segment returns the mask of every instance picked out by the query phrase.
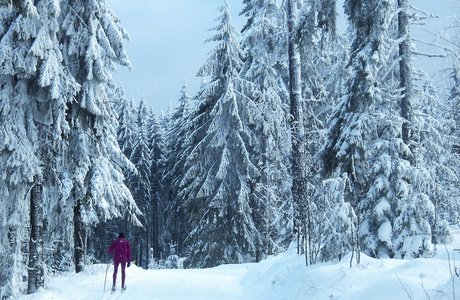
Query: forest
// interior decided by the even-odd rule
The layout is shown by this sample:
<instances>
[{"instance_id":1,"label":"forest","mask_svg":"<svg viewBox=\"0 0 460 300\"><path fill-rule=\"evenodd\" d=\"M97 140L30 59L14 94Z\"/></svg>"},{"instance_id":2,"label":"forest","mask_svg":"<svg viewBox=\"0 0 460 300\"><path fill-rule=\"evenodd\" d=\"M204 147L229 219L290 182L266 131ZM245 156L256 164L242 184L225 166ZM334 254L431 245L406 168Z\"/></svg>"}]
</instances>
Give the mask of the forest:
<instances>
[{"instance_id":1,"label":"forest","mask_svg":"<svg viewBox=\"0 0 460 300\"><path fill-rule=\"evenodd\" d=\"M191 95L185 82L176 107L159 116L143 100L129 99L111 77L118 67L131 67L126 48L128 34L105 0L0 0L0 266L0 300L39 290L50 276L71 270L80 273L89 265L111 260L105 250L121 230L130 239L134 264L144 268L177 268L177 257L183 258L183 268L205 268L219 265L260 261L272 254L281 253L294 243L306 265L337 260L352 252L352 263L360 264L360 253L376 258L431 258L434 245L452 242L450 226L459 222L460 76L458 33L460 23L454 18L437 51L451 63L444 72L442 88L424 71L413 65L417 56L438 56L416 50L411 30L434 16L413 6L410 0L346 0L341 8L335 0L242 0L245 25L240 31L233 24L228 1L222 1L207 41L214 47L196 75L203 79L198 93ZM342 34L337 28L337 10L345 13L348 29Z\"/></svg>"}]
</instances>

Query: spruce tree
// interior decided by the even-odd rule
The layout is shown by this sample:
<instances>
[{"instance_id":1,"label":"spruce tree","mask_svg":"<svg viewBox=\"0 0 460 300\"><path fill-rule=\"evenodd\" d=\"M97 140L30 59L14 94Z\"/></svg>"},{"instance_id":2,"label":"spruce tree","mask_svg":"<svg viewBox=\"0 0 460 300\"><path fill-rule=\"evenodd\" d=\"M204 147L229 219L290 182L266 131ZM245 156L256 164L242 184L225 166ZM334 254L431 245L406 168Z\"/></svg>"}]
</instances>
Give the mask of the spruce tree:
<instances>
[{"instance_id":1,"label":"spruce tree","mask_svg":"<svg viewBox=\"0 0 460 300\"><path fill-rule=\"evenodd\" d=\"M351 75L345 85L345 93L333 116L323 154L323 164L330 175L346 173L349 184L345 198L356 212L359 233L358 252L362 250L374 257L394 256L393 229L397 205L409 193L407 173L411 166L405 158L411 152L402 139L402 118L393 112L399 107L398 95L392 92L397 90L399 83L393 76L391 60L394 56L391 27L391 14L396 11L395 2L388 1L345 1L345 9L353 29L353 39L350 61Z\"/></svg>"},{"instance_id":2,"label":"spruce tree","mask_svg":"<svg viewBox=\"0 0 460 300\"><path fill-rule=\"evenodd\" d=\"M130 211L132 222L138 222L134 213L138 212L130 192L125 185L122 170L133 169L132 165L120 150L116 140L116 115L108 96L114 87L110 72L114 70L116 64L130 66L125 52L124 45L127 35L114 14L103 0L92 0L84 1L68 0L63 7L62 32L61 40L64 56L64 63L81 88L74 101L68 107L67 115L70 125L70 130L67 138L68 146L68 155L65 164L71 175L68 196L68 200L73 207L74 249L75 264L77 272L82 271L84 263L85 243L86 235L85 228L100 221L122 216L124 211Z\"/></svg>"},{"instance_id":3,"label":"spruce tree","mask_svg":"<svg viewBox=\"0 0 460 300\"><path fill-rule=\"evenodd\" d=\"M300 14L298 27L301 65L303 108L303 124L305 132L305 150L308 185L307 203L305 203L306 230L308 241L308 258L311 264L318 260L318 255L324 233L322 232L323 212L328 208L327 204L322 202L322 194L331 192L321 189L326 186L321 183L322 176L318 176L321 166L318 154L326 135L327 122L330 118L332 110L341 95L342 84L346 77L345 66L347 56L344 38L338 35L336 27L336 0L310 0L305 2Z\"/></svg>"},{"instance_id":4,"label":"spruce tree","mask_svg":"<svg viewBox=\"0 0 460 300\"><path fill-rule=\"evenodd\" d=\"M165 202L167 198L162 178L165 168L166 157L165 151L164 132L163 127L158 120L152 109L148 109L147 128L148 143L151 153L150 179L151 187L151 197L150 201L152 206L150 220L148 230L149 238L149 244L153 251L153 257L158 259L162 258L167 250L166 240L165 213L166 204Z\"/></svg>"},{"instance_id":5,"label":"spruce tree","mask_svg":"<svg viewBox=\"0 0 460 300\"><path fill-rule=\"evenodd\" d=\"M191 104L191 98L188 93L188 89L185 81L180 93L179 104L169 118L170 122L167 124L165 147L166 164L162 180L165 186L168 200L166 222L170 241L177 245L177 251L178 255L185 255L184 243L185 239L189 232L188 225L179 196L180 180L186 158L184 154L186 147L187 121L190 116Z\"/></svg>"},{"instance_id":6,"label":"spruce tree","mask_svg":"<svg viewBox=\"0 0 460 300\"><path fill-rule=\"evenodd\" d=\"M251 161L247 146L248 129L244 127L245 121L241 119L241 112L251 100L242 96L242 82L238 74L242 64L242 56L236 32L231 22L229 6L227 2L220 10L222 12L214 29L217 33L208 40L217 42L217 46L197 75L208 79L199 92L197 98L199 103L193 112L188 128L190 133L188 147L186 151L187 158L184 165L184 175L181 181L181 198L192 229L187 239L190 251L186 262L186 266L208 267L226 263L236 263L245 261L246 257L253 256L260 241L260 236L253 221L250 207L251 181L260 174Z\"/></svg>"},{"instance_id":7,"label":"spruce tree","mask_svg":"<svg viewBox=\"0 0 460 300\"><path fill-rule=\"evenodd\" d=\"M118 125L117 130L117 140L120 146L120 148L126 157L131 157L131 153L134 148L134 141L136 129L136 113L134 107L133 101L128 99L124 94L123 88L117 88L114 94L115 102L113 103L116 109Z\"/></svg>"},{"instance_id":8,"label":"spruce tree","mask_svg":"<svg viewBox=\"0 0 460 300\"><path fill-rule=\"evenodd\" d=\"M256 127L251 150L251 157L258 167L261 174L260 179L256 184L255 194L253 208L255 222L258 229L262 233L263 240L259 250L260 254L271 254L285 249L292 238L291 233L287 228L292 228L292 211L291 180L285 175L289 173L289 147L288 122L287 89L280 73L276 66L286 60L285 49L286 51L284 15L275 0L246 0L242 12L248 19L243 31L243 37L242 46L246 53L245 60L240 75L251 84L246 84L248 92L254 100L257 106L257 113L253 118Z\"/></svg>"},{"instance_id":9,"label":"spruce tree","mask_svg":"<svg viewBox=\"0 0 460 300\"><path fill-rule=\"evenodd\" d=\"M447 178L443 181L447 190L449 181L453 178L446 170L439 161L439 157L434 157L430 155L436 153L445 160L450 155L443 150L445 145L440 138L440 131L439 122L435 120L439 115L437 111L437 102L429 92L416 91L415 87L416 73L412 66L412 55L415 51L412 47L410 30L413 19L417 14L412 8L409 0L398 0L396 5L398 9L397 34L399 41L398 49L399 69L399 86L401 93L399 101L402 120L401 136L403 141L411 151L402 153L401 157L408 160L409 164L408 168L403 172L408 184L400 194L401 198L395 209L396 218L394 226L393 238L397 257L417 257L425 255L431 248L432 238L436 239L436 228L443 223L442 217L436 214L436 203L440 202L439 187L436 183L438 176ZM418 111L415 117L414 108Z\"/></svg>"},{"instance_id":10,"label":"spruce tree","mask_svg":"<svg viewBox=\"0 0 460 300\"><path fill-rule=\"evenodd\" d=\"M62 56L58 41L60 5L52 1L38 1L35 6L29 1L17 1L11 6L0 6L1 26L0 58L2 90L1 97L1 134L0 151L3 162L0 171L2 179L0 186L6 204L2 211L5 222L1 223L2 245L2 256L10 261L2 261L3 265L8 265L0 283L2 293L1 298L18 294L23 276L28 275L28 292L31 293L44 285L44 271L45 241L44 222L55 224L53 219L49 217L49 209L55 206L60 195L58 191L61 176L64 172L60 167L63 144L62 137L66 132L65 108L67 103L76 92L77 86L62 64ZM29 252L28 272L21 268L24 248ZM27 233L29 237L28 248L24 246ZM30 224L30 230L26 230L25 224Z\"/></svg>"},{"instance_id":11,"label":"spruce tree","mask_svg":"<svg viewBox=\"0 0 460 300\"><path fill-rule=\"evenodd\" d=\"M131 230L132 236L132 252L139 266L146 267L149 253L149 247L146 242L146 237L150 222L150 217L153 213L152 200L151 172L152 156L152 151L149 146L148 131L146 117L148 111L143 100L140 101L137 112L137 132L133 151L130 159L136 168L137 172L132 181L131 187L134 199L137 205L143 214L140 219L142 227Z\"/></svg>"}]
</instances>

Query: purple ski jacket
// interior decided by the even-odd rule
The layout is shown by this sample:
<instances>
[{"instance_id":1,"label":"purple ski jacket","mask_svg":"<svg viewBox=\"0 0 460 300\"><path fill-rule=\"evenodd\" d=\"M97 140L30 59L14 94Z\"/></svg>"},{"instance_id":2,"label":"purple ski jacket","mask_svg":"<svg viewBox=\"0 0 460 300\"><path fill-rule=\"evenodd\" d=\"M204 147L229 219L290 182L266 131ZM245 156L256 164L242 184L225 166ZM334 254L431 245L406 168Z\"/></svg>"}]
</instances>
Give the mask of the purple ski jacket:
<instances>
[{"instance_id":1,"label":"purple ski jacket","mask_svg":"<svg viewBox=\"0 0 460 300\"><path fill-rule=\"evenodd\" d=\"M113 255L114 261L114 263L126 263L131 261L131 251L129 241L123 238L119 238L115 240L114 240L110 246L107 251L109 254Z\"/></svg>"}]
</instances>

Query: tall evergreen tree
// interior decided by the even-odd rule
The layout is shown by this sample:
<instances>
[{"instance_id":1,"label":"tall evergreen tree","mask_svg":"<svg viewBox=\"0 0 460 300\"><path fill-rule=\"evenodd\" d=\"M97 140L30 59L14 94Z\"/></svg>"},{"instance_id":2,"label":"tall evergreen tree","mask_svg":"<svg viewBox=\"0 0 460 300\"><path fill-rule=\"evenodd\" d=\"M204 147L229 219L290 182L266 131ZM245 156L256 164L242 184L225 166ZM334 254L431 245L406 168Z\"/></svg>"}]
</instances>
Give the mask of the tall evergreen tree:
<instances>
[{"instance_id":1,"label":"tall evergreen tree","mask_svg":"<svg viewBox=\"0 0 460 300\"><path fill-rule=\"evenodd\" d=\"M292 228L292 211L291 180L285 176L289 173L289 154L290 136L286 134L288 126L287 105L288 92L283 80L276 66L286 59L285 53L286 45L285 40L286 36L284 18L282 11L273 0L247 0L242 11L248 19L243 31L243 40L242 45L246 53L245 62L241 71L241 76L246 80L252 83L247 90L258 106L257 114L254 118L256 127L251 150L252 160L256 162L261 174L260 179L256 184L255 200L260 200L253 205L254 217L258 230L262 233L263 243L261 253L269 254L285 249L291 239L291 231L285 229Z\"/></svg>"},{"instance_id":2,"label":"tall evergreen tree","mask_svg":"<svg viewBox=\"0 0 460 300\"><path fill-rule=\"evenodd\" d=\"M146 238L150 223L150 217L153 213L152 201L151 178L152 151L149 145L148 131L146 118L148 111L143 99L138 106L137 115L137 133L134 146L131 157L131 161L135 165L137 172L133 179L131 186L134 199L137 205L143 213L141 220L142 228L135 228L130 232L132 237L132 252L139 266L145 267L149 264L147 262L149 255L149 247Z\"/></svg>"},{"instance_id":3,"label":"tall evergreen tree","mask_svg":"<svg viewBox=\"0 0 460 300\"><path fill-rule=\"evenodd\" d=\"M59 169L59 160L62 156L62 136L66 133L65 111L66 103L74 94L77 88L73 80L62 65L62 57L57 38L59 27L58 19L60 11L59 3L42 0L33 5L31 1L18 1L5 9L4 3L0 8L1 22L0 63L2 67L1 79L2 83L1 120L2 127L0 152L4 162L0 171L3 179L0 187L7 200L3 211L6 222L2 222L0 232L8 235L1 238L5 243L2 247L2 256L11 261L2 261L2 264L11 266L0 276L1 298L17 295L25 272L21 266L25 261L21 251L29 251L28 268L28 293L33 292L44 285L44 260L45 238L44 233L45 211L56 204L55 199L59 197L58 188L60 175L63 171ZM24 224L29 224L29 248L25 247L26 228ZM47 222L54 222L47 217Z\"/></svg>"},{"instance_id":4,"label":"tall evergreen tree","mask_svg":"<svg viewBox=\"0 0 460 300\"><path fill-rule=\"evenodd\" d=\"M256 245L260 244L260 236L253 221L250 207L251 181L260 174L251 161L247 148L247 139L250 134L245 131L244 122L241 118L241 111L250 105L250 99L243 97L242 81L238 74L242 64L242 56L236 32L231 22L230 8L227 2L220 10L222 14L218 19L219 23L213 28L217 33L208 40L219 43L198 74L209 78L208 83L204 84L198 94L199 105L193 112L189 127L189 145L182 184L181 197L192 228L187 240L191 250L185 265L192 266L207 267L225 263L235 263L244 261L247 256L256 254Z\"/></svg>"},{"instance_id":5,"label":"tall evergreen tree","mask_svg":"<svg viewBox=\"0 0 460 300\"><path fill-rule=\"evenodd\" d=\"M433 116L439 117L437 102L429 92L417 92L414 87L416 78L412 63L412 48L410 28L417 13L413 11L409 0L398 0L396 5L398 9L397 32L399 43L398 57L399 61L399 86L401 93L399 101L402 120L401 140L411 149L410 153L402 153L402 158L407 159L410 164L405 176L409 184L407 193L402 193L402 199L397 203L396 210L397 217L395 221L393 236L397 257L418 257L425 254L431 247L432 238L437 239L436 229L443 224L442 217L436 214L436 203L440 201L440 196L435 183L440 175L445 178L443 182L448 191L449 181L453 180L452 172L446 172L449 168L443 168L437 157L430 157L430 153L436 153L445 159L451 156L442 149L447 145L439 138L440 132L439 122L434 120ZM418 116L415 116L414 109L418 109ZM447 228L439 230L446 232Z\"/></svg>"},{"instance_id":6,"label":"tall evergreen tree","mask_svg":"<svg viewBox=\"0 0 460 300\"><path fill-rule=\"evenodd\" d=\"M433 133L428 144L437 146L424 153L430 154L427 161L434 163L433 171L438 172L434 177L435 181L433 202L435 206L435 215L433 229L433 243L443 243L449 238L445 239L440 235L449 235L448 227L447 229L440 228L437 224L446 223L443 219L447 220L449 224L456 224L460 218L460 209L459 205L457 184L460 174L458 173L460 160L460 45L455 42L459 36L460 20L456 17L446 32L445 40L449 41L448 45L445 49L452 61L452 65L449 71L450 82L447 101L443 102L438 94L432 94L436 90L429 85L424 85L423 94L429 97L423 97L424 101L420 104L420 108L432 110L436 113L430 120L432 122L424 122L427 118L426 111L422 116L420 124L433 126L428 132ZM430 143L433 138L438 143Z\"/></svg>"},{"instance_id":7,"label":"tall evergreen tree","mask_svg":"<svg viewBox=\"0 0 460 300\"><path fill-rule=\"evenodd\" d=\"M40 17L37 34L28 55L34 55L37 63L36 68L37 72L32 82L29 83L28 90L33 96L32 106L37 133L38 153L42 168L41 173L36 175L30 196L30 223L31 227L29 249L29 257L28 292L32 293L38 288L44 286L44 250L45 246L44 225L46 215L46 223L51 223L55 221L48 217L49 208L58 205L56 199L59 199L60 178L63 172L60 168L64 146L62 138L68 131L68 126L65 119L65 110L69 101L75 94L77 87L73 79L63 65L63 59L58 41L59 22L61 7L54 1L42 1L36 3L37 12Z\"/></svg>"},{"instance_id":8,"label":"tall evergreen tree","mask_svg":"<svg viewBox=\"0 0 460 300\"><path fill-rule=\"evenodd\" d=\"M164 173L166 160L165 153L164 130L157 118L152 109L148 111L147 125L148 143L151 153L152 163L151 161L150 172L151 176L150 180L151 186L151 206L152 206L148 232L149 234L149 244L153 250L153 257L159 259L165 256L167 251L166 240L165 214L166 198L165 188L162 179L162 174Z\"/></svg>"},{"instance_id":9,"label":"tall evergreen tree","mask_svg":"<svg viewBox=\"0 0 460 300\"><path fill-rule=\"evenodd\" d=\"M36 9L33 5L28 9L18 7L14 9L1 5L0 10L1 21L0 34L0 63L2 72L0 78L0 156L2 162L0 168L0 190L2 195L0 232L1 236L0 261L5 268L0 273L0 297L5 298L19 294L23 276L27 275L24 265L26 259L22 250L26 242L27 234L26 226L28 217L29 205L27 201L30 188L33 184L35 176L41 173L41 165L40 158L36 153L37 134L31 109L32 99L27 90L28 81L35 75L34 69L37 63L33 61L35 57L27 55L36 36L39 16ZM20 5L25 3L21 2L16 3Z\"/></svg>"},{"instance_id":10,"label":"tall evergreen tree","mask_svg":"<svg viewBox=\"0 0 460 300\"><path fill-rule=\"evenodd\" d=\"M317 155L326 136L327 121L331 117L332 110L341 94L342 84L347 75L345 71L346 52L345 41L337 34L336 23L336 0L308 0L302 8L298 26L301 62L303 109L303 119L305 131L305 152L309 186L305 214L306 229L308 240L308 259L310 264L317 261L324 233L322 232L323 212L329 207L322 200L322 194L331 192L321 189L327 186L321 183L321 177L316 175L320 172L321 165Z\"/></svg>"},{"instance_id":11,"label":"tall evergreen tree","mask_svg":"<svg viewBox=\"0 0 460 300\"><path fill-rule=\"evenodd\" d=\"M168 125L165 133L166 139L165 143L166 151L165 155L166 164L162 180L166 190L168 199L166 220L168 231L170 241L177 245L177 254L185 256L184 241L189 232L186 219L179 196L180 182L181 175L183 171L185 159L184 152L186 147L187 121L190 116L191 104L191 98L188 92L188 88L185 82L184 83L181 92L178 105L170 117Z\"/></svg>"},{"instance_id":12,"label":"tall evergreen tree","mask_svg":"<svg viewBox=\"0 0 460 300\"><path fill-rule=\"evenodd\" d=\"M138 222L134 213L138 211L131 194L124 183L123 169L133 169L132 165L120 150L116 140L116 116L108 97L110 90L114 88L110 72L113 71L116 63L129 67L129 63L123 45L128 36L104 0L93 0L83 1L67 0L63 9L62 32L61 41L63 48L65 64L81 87L75 101L70 104L67 114L70 125L70 131L67 139L69 144L68 156L65 162L71 176L68 194L73 207L74 247L74 256L77 273L82 271L84 263L86 228L90 225L114 217L120 217L125 210L130 211L133 222Z\"/></svg>"},{"instance_id":13,"label":"tall evergreen tree","mask_svg":"<svg viewBox=\"0 0 460 300\"><path fill-rule=\"evenodd\" d=\"M128 99L124 94L123 89L117 88L114 94L115 100L114 105L116 109L117 115L118 124L117 131L117 140L120 146L120 148L126 157L131 157L131 153L134 148L134 142L136 130L136 113L134 107L133 101Z\"/></svg>"},{"instance_id":14,"label":"tall evergreen tree","mask_svg":"<svg viewBox=\"0 0 460 300\"><path fill-rule=\"evenodd\" d=\"M405 158L411 152L402 139L402 130L403 118L393 113L399 106L399 97L393 93L399 85L399 81L392 77L392 65L389 61L394 57L391 28L392 14L397 10L394 1L345 1L346 12L354 30L350 61L351 75L345 86L345 93L333 117L323 156L323 162L327 171L338 174L346 173L350 184L345 197L356 211L359 229L359 248L371 255L378 257L395 255L395 247L393 243L393 231L396 209L403 199L413 194L409 187L408 176L410 165Z\"/></svg>"}]
</instances>

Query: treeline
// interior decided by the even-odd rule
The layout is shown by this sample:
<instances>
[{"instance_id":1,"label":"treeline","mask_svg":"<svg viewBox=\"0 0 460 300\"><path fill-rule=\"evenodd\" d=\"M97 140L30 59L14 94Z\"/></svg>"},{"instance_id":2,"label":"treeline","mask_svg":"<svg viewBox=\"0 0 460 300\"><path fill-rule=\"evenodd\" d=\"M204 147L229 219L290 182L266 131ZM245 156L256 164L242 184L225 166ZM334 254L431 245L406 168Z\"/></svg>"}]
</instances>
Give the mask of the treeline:
<instances>
[{"instance_id":1,"label":"treeline","mask_svg":"<svg viewBox=\"0 0 460 300\"><path fill-rule=\"evenodd\" d=\"M123 95L117 102L119 117L119 142L127 156L140 169L152 172L132 180L136 186L129 187L142 211L155 210L143 221L144 228L133 232L138 259L145 268L168 256L171 245L185 260L185 267L204 267L262 259L265 255L283 251L295 239L299 252L305 255L307 264L337 259L352 251L358 263L360 252L376 257L408 258L432 255L433 245L450 241L449 225L458 221L458 195L457 116L456 87L447 93L435 89L426 75L412 66L414 52L410 31L412 24L430 16L412 7L408 1L345 2L345 9L351 29L346 36L339 35L336 26L336 1L287 1L281 5L275 1L244 1L243 14L248 21L239 33L232 24L228 3L222 7L210 41L217 45L197 75L203 77L201 89L193 96L188 95L187 86L183 86L178 108L156 121L153 114L147 119L143 101L137 110ZM150 159L152 164L138 163L133 151L139 156ZM147 231L159 228L155 241ZM455 83L457 70L455 64L450 75ZM450 56L456 57L455 49L445 49ZM150 147L144 135L150 129ZM151 125L141 123L150 119Z\"/></svg>"},{"instance_id":2,"label":"treeline","mask_svg":"<svg viewBox=\"0 0 460 300\"><path fill-rule=\"evenodd\" d=\"M109 260L104 251L116 232L123 230L132 242L133 258L140 267L153 267L173 253L185 258L184 267L204 267L261 260L268 254L283 252L293 241L308 264L339 259L351 252L358 263L360 252L376 257L410 258L431 256L434 244L450 242L449 224L458 223L458 136L458 49L443 48L455 61L449 74L453 89L438 92L423 71L413 68L414 52L410 28L430 15L414 8L407 0L350 0L343 3L350 30L344 35L338 34L336 0L244 0L242 14L248 20L240 32L233 26L227 1L222 7L209 41L216 45L198 74L204 80L197 94L190 96L184 83L178 107L163 117L155 115L142 101L136 106L113 84L110 74L116 64L130 65L123 48L127 35L104 1L0 1L0 86L0 195L0 263L7 267L0 271L1 298L22 293L27 277L28 293L45 284L46 274L74 268L79 272L89 263Z\"/></svg>"}]
</instances>

